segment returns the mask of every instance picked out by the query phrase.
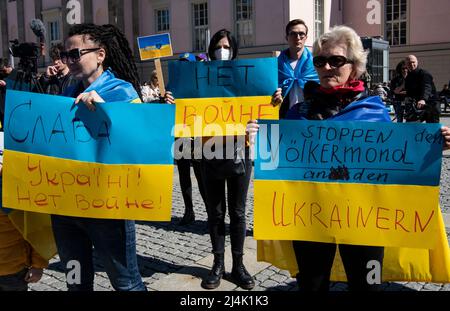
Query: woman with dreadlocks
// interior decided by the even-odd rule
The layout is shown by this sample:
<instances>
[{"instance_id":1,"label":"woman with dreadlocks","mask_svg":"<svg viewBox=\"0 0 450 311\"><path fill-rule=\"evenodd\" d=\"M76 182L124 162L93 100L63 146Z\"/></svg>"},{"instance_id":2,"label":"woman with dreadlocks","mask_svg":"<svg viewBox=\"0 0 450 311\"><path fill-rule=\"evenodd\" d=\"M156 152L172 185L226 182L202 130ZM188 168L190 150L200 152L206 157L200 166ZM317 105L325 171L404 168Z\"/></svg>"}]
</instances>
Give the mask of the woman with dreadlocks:
<instances>
[{"instance_id":1,"label":"woman with dreadlocks","mask_svg":"<svg viewBox=\"0 0 450 311\"><path fill-rule=\"evenodd\" d=\"M93 253L92 247L94 247L97 255L104 267L114 289L124 291L146 291L138 269L136 252L135 225L134 221L124 220L96 219L82 218L52 215L52 224L60 259L67 276L70 272L74 273L73 267L78 268L80 279L67 281L68 291L92 291L94 278ZM61 60L68 65L72 74L81 81L79 85L67 90L64 95L76 98L75 103L83 103L91 110L95 110L96 103L115 101L134 102L140 102L140 88L136 68L128 42L121 31L111 25L100 26L91 24L80 24L72 27L65 42L66 51L61 53Z\"/></svg>"}]
</instances>

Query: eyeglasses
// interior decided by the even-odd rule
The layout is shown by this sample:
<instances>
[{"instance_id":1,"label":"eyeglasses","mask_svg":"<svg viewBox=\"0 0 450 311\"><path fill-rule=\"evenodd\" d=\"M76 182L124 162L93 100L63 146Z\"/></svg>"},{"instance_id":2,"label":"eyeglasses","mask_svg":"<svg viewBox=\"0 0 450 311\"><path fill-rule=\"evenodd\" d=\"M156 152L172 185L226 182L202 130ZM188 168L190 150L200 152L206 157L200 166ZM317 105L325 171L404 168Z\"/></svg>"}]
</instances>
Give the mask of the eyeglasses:
<instances>
[{"instance_id":1,"label":"eyeglasses","mask_svg":"<svg viewBox=\"0 0 450 311\"><path fill-rule=\"evenodd\" d=\"M353 61L352 60L348 60L346 57L338 55L334 55L329 57L321 56L317 56L313 58L313 63L315 67L320 68L324 67L327 63L332 67L334 68L338 68L343 66L348 63L353 63Z\"/></svg>"},{"instance_id":2,"label":"eyeglasses","mask_svg":"<svg viewBox=\"0 0 450 311\"><path fill-rule=\"evenodd\" d=\"M64 64L68 64L67 63L70 58L71 62L76 62L80 61L81 57L82 56L89 53L100 50L102 48L98 48L82 49L77 48L69 51L64 51L60 53L61 60Z\"/></svg>"},{"instance_id":3,"label":"eyeglasses","mask_svg":"<svg viewBox=\"0 0 450 311\"><path fill-rule=\"evenodd\" d=\"M307 35L306 33L302 32L300 32L290 31L289 34L290 37L296 38L297 36L301 37L299 38L302 39L306 37Z\"/></svg>"}]
</instances>

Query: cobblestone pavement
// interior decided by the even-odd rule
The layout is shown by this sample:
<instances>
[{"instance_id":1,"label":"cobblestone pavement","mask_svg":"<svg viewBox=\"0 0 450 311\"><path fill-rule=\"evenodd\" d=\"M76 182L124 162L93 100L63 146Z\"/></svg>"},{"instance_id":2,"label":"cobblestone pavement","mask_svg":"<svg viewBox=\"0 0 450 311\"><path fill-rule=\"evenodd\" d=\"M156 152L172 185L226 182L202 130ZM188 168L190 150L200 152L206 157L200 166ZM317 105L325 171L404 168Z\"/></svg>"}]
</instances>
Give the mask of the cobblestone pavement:
<instances>
[{"instance_id":1,"label":"cobblestone pavement","mask_svg":"<svg viewBox=\"0 0 450 311\"><path fill-rule=\"evenodd\" d=\"M191 266L203 258L209 256L211 247L207 227L205 208L198 191L195 178L192 173L194 203L196 216L196 222L184 227L176 224L181 220L184 210L184 205L181 194L178 179L178 174L175 166L172 219L170 223L141 222L137 223L137 247L138 259L143 279L149 290L159 290L153 287L157 282L173 273L184 273L182 269ZM295 279L291 278L288 272L270 266L255 275L256 285L253 291L264 291L268 290L281 291L293 291L297 289ZM57 256L51 262L41 282L30 287L32 291L61 291L66 290L65 279ZM387 283L382 285L385 291L450 291L450 284L404 283ZM450 157L444 157L441 181L441 204L443 212L450 213ZM101 265L97 263L96 267L95 290L102 291L113 290ZM248 236L252 236L253 222L253 183L251 183L248 198L247 222L248 226ZM342 291L347 289L346 283L334 283L330 286L332 291ZM205 274L208 269L196 266L196 269L203 269ZM447 236L449 237L450 228L447 228ZM230 244L228 236L226 244ZM241 289L234 287L234 291Z\"/></svg>"}]
</instances>

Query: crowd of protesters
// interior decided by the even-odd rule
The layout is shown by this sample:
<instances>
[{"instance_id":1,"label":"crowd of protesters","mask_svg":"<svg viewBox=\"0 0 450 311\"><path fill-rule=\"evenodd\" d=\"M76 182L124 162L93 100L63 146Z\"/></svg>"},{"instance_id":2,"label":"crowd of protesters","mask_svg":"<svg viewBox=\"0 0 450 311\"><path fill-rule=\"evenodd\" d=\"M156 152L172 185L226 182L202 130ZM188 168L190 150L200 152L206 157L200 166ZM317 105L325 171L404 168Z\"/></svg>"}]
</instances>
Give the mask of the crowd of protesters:
<instances>
[{"instance_id":1,"label":"crowd of protesters","mask_svg":"<svg viewBox=\"0 0 450 311\"><path fill-rule=\"evenodd\" d=\"M397 65L395 78L389 84L379 84L369 93L363 80L366 73L367 55L356 32L349 27L341 26L333 28L315 41L312 53L305 45L310 31L304 20L296 19L286 24L285 35L287 47L278 58L278 89L273 90L272 104L280 107L280 119L303 120L343 120L378 122L391 122L385 102L393 102L397 123L409 118L405 102L410 98L416 111L424 110L423 122L439 123L439 99L431 75L419 67L417 58L412 54ZM93 111L99 103L114 101L137 103L158 103L177 104L170 89L162 95L156 71L152 71L148 81L141 85L129 43L120 29L111 25L78 24L72 27L64 43L51 48L52 63L38 79L47 94L74 97L76 104L83 104ZM251 146L258 129L257 121L251 121L247 127L247 136L242 145L215 145L227 154L227 148L234 148L232 154L242 154L241 160L233 159L181 159L177 162L185 209L185 213L179 225L185 226L195 222L195 211L192 198L191 165L194 171L208 216L208 227L214 259L210 271L200 284L206 289L216 289L225 273L225 215L229 211L232 263L231 280L244 289L253 289L255 281L244 265L244 244L246 237L246 202L252 171ZM146 291L137 264L135 221L86 218L52 215L51 220L58 253L66 274L70 273L67 264L76 259L81 265L81 281L75 284L67 282L69 291L92 291L94 282L93 248L96 252L114 289L122 291ZM383 261L384 248L301 241L293 241L292 245L299 271L297 278L301 291L323 291L328 289L332 264L337 248L341 254L351 289L377 290L379 286L368 285L366 281L366 263L371 260ZM28 282L38 282L48 262L39 256L9 220L7 212L0 210L0 290L27 290ZM178 61L232 61L238 57L239 49L235 38L229 30L222 28L211 37L207 54L181 53ZM12 71L10 64L3 59L0 69L0 100L4 101L6 86L4 80ZM444 127L445 149L450 145L450 129ZM439 95L448 102L450 92L447 84ZM378 119L371 119L368 111L377 111ZM202 137L203 144L216 138ZM357 118L354 114L354 109L361 109ZM195 138L184 138L191 144ZM2 123L4 111L1 105ZM234 142L242 141L236 136ZM351 103L353 111L347 108Z\"/></svg>"}]
</instances>

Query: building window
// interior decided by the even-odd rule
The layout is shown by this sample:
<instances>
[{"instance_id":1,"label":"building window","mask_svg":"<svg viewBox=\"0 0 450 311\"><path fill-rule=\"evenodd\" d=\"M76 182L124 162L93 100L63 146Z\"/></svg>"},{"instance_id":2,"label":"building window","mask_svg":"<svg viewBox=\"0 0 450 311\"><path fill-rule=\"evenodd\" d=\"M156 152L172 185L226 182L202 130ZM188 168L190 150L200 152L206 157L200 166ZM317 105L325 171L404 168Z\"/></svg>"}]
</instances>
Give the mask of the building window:
<instances>
[{"instance_id":1,"label":"building window","mask_svg":"<svg viewBox=\"0 0 450 311\"><path fill-rule=\"evenodd\" d=\"M169 31L170 29L170 18L169 9L165 8L166 9L159 9L155 10L156 31L158 32L162 32Z\"/></svg>"},{"instance_id":2,"label":"building window","mask_svg":"<svg viewBox=\"0 0 450 311\"><path fill-rule=\"evenodd\" d=\"M319 38L324 32L324 0L315 0L314 3L314 33L315 39Z\"/></svg>"},{"instance_id":3,"label":"building window","mask_svg":"<svg viewBox=\"0 0 450 311\"><path fill-rule=\"evenodd\" d=\"M392 45L405 45L407 42L407 0L386 0L386 23L385 36L387 41Z\"/></svg>"},{"instance_id":4,"label":"building window","mask_svg":"<svg viewBox=\"0 0 450 311\"><path fill-rule=\"evenodd\" d=\"M207 43L208 37L208 9L207 2L203 2L201 3L193 3L192 6L193 28L193 50L198 52L201 51L206 51L208 42Z\"/></svg>"},{"instance_id":5,"label":"building window","mask_svg":"<svg viewBox=\"0 0 450 311\"><path fill-rule=\"evenodd\" d=\"M253 8L253 0L235 0L236 24L236 30L237 38L239 46L243 47L250 46L254 45Z\"/></svg>"},{"instance_id":6,"label":"building window","mask_svg":"<svg viewBox=\"0 0 450 311\"><path fill-rule=\"evenodd\" d=\"M61 41L60 36L59 22L57 21L53 21L48 23L48 28L50 31L49 35L50 37L50 44Z\"/></svg>"}]
</instances>

